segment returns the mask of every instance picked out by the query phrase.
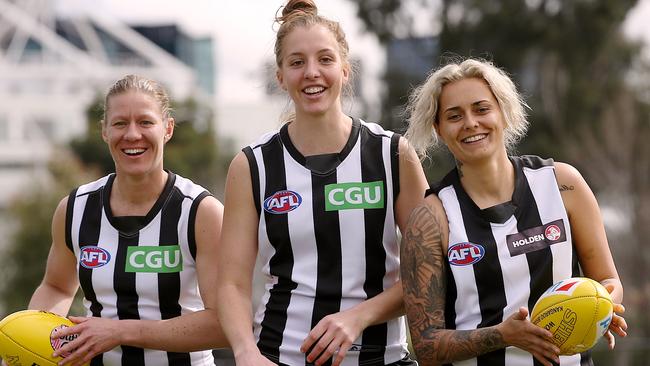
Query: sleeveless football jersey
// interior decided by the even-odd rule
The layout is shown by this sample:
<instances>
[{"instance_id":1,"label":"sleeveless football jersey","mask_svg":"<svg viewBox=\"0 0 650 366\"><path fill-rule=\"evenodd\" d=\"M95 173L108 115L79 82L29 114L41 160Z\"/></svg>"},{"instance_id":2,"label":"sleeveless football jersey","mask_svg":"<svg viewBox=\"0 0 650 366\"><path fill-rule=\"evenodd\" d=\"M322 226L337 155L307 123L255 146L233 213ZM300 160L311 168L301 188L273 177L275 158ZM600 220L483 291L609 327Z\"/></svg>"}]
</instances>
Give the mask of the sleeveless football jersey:
<instances>
[{"instance_id":1,"label":"sleeveless football jersey","mask_svg":"<svg viewBox=\"0 0 650 366\"><path fill-rule=\"evenodd\" d=\"M111 188L115 177L114 173L74 189L68 199L66 219L66 242L77 258L79 280L84 293L84 303L90 316L117 319L139 319L154 320L167 319L204 308L198 289L195 260L196 250L194 226L198 206L201 200L209 194L205 189L187 179L170 172L162 194L145 217L113 217L109 204ZM93 359L91 365L215 365L210 351L183 353L148 350L127 346L120 346Z\"/></svg>"},{"instance_id":2,"label":"sleeveless football jersey","mask_svg":"<svg viewBox=\"0 0 650 366\"><path fill-rule=\"evenodd\" d=\"M254 317L254 331L260 351L269 359L282 365L298 366L306 364L305 355L298 350L311 329L325 316L351 307L382 292L399 280L399 252L394 213L394 203L399 191L398 150L399 135L384 130L378 125L354 119L350 136L347 143L340 153L303 157L289 139L287 124L280 131L263 136L258 143L244 148L251 170L254 198L259 217L259 258L266 281L264 295ZM350 349L342 365L381 365L401 360L406 354L405 320L401 317L382 324L368 327Z\"/></svg>"},{"instance_id":3,"label":"sleeveless football jersey","mask_svg":"<svg viewBox=\"0 0 650 366\"><path fill-rule=\"evenodd\" d=\"M555 175L554 163L551 159L544 160L535 156L510 157L515 170L515 186L512 201L481 210L471 199L461 186L457 169L452 170L437 187L428 192L436 192L443 203L449 222L449 237L447 259L448 277L445 315L448 329L470 330L499 324L523 306L531 311L536 301L545 290L557 281L580 275L577 254L571 240L571 229ZM470 360L454 363L454 365L539 365L532 355L516 347L508 347ZM561 365L591 365L590 355L586 353L582 355L561 356Z\"/></svg>"}]
</instances>

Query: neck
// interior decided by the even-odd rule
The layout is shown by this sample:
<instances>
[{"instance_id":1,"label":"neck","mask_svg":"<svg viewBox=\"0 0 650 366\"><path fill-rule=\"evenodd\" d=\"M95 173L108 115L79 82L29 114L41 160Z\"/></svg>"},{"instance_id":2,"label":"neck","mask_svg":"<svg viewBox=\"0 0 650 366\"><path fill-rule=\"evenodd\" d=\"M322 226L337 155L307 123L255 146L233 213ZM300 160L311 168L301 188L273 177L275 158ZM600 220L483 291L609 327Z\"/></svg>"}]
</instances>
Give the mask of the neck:
<instances>
[{"instance_id":1,"label":"neck","mask_svg":"<svg viewBox=\"0 0 650 366\"><path fill-rule=\"evenodd\" d=\"M352 119L339 111L339 113L326 114L315 116L311 115L307 116L303 116L297 115L295 120L289 126L289 135L293 144L300 153L305 156L340 152L347 142L351 132L352 124Z\"/></svg>"},{"instance_id":2,"label":"neck","mask_svg":"<svg viewBox=\"0 0 650 366\"><path fill-rule=\"evenodd\" d=\"M476 163L459 163L459 173L462 186L478 207L482 209L506 202L510 201L514 192L515 180L515 175L514 168L505 151L498 158Z\"/></svg>"},{"instance_id":3,"label":"neck","mask_svg":"<svg viewBox=\"0 0 650 366\"><path fill-rule=\"evenodd\" d=\"M168 172L162 170L142 176L131 176L124 174L117 174L112 187L110 200L111 210L114 216L142 216L146 215L157 200L164 188L168 177Z\"/></svg>"}]
</instances>

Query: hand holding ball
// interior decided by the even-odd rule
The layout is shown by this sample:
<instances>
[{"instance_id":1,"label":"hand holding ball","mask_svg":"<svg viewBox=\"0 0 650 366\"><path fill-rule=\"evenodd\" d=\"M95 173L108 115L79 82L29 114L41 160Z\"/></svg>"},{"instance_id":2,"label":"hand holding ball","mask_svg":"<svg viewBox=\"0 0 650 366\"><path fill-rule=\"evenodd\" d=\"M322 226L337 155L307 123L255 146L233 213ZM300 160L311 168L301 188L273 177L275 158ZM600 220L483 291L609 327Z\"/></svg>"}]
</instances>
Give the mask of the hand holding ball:
<instances>
[{"instance_id":1,"label":"hand holding ball","mask_svg":"<svg viewBox=\"0 0 650 366\"><path fill-rule=\"evenodd\" d=\"M613 305L612 300L607 290L599 282L586 278L577 277L560 281L552 286L540 297L535 305L531 314L531 322L548 330L553 334L553 341L560 349L562 355L569 355L583 352L593 347L599 339L607 330L612 319Z\"/></svg>"},{"instance_id":2,"label":"hand holding ball","mask_svg":"<svg viewBox=\"0 0 650 366\"><path fill-rule=\"evenodd\" d=\"M51 338L52 334L65 327L75 325L68 319L49 312L33 310L23 310L9 315L0 322L0 357L9 365L24 365L55 366L62 358L53 358L52 353L74 339L77 336L70 336L63 338Z\"/></svg>"}]
</instances>

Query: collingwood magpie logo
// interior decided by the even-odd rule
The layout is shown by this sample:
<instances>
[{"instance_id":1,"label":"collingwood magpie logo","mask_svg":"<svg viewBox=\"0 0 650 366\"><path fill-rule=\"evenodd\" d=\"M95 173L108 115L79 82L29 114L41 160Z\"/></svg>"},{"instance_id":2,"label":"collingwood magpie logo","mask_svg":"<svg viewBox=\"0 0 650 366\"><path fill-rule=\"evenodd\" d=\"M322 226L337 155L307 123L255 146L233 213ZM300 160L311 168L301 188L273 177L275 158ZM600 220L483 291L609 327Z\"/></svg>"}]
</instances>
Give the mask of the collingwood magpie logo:
<instances>
[{"instance_id":1,"label":"collingwood magpie logo","mask_svg":"<svg viewBox=\"0 0 650 366\"><path fill-rule=\"evenodd\" d=\"M527 229L515 234L507 235L506 238L507 245L511 256L514 256L542 249L554 244L566 241L566 233L564 223L562 219L560 219L548 223L544 225Z\"/></svg>"}]
</instances>

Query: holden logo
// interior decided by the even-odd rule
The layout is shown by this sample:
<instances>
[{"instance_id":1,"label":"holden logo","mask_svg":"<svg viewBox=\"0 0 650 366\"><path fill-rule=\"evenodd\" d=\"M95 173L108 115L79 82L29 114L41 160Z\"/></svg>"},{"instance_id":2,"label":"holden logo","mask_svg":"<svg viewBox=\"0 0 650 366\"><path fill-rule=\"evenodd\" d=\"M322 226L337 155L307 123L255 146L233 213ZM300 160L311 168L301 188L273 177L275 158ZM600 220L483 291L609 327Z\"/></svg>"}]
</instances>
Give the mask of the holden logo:
<instances>
[{"instance_id":1,"label":"holden logo","mask_svg":"<svg viewBox=\"0 0 650 366\"><path fill-rule=\"evenodd\" d=\"M554 241L560 238L561 234L561 230L560 229L557 225L553 224L551 225L550 225L546 228L544 233L546 238L549 240Z\"/></svg>"}]
</instances>

